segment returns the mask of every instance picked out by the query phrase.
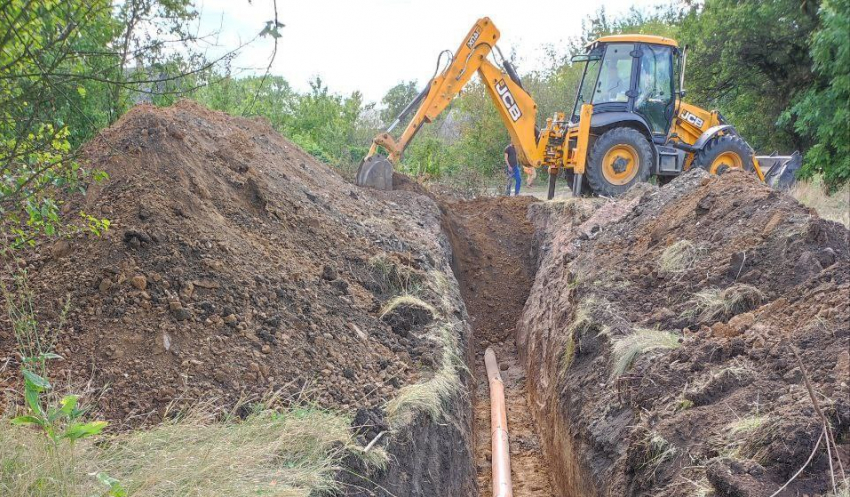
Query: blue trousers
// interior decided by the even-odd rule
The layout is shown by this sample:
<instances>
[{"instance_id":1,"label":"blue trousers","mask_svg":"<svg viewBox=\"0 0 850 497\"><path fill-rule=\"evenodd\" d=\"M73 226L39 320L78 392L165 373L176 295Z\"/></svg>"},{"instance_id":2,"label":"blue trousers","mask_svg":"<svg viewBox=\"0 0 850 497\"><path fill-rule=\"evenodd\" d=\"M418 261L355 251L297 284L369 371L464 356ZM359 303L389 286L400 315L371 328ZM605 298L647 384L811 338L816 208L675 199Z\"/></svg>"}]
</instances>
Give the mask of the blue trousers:
<instances>
[{"instance_id":1,"label":"blue trousers","mask_svg":"<svg viewBox=\"0 0 850 497\"><path fill-rule=\"evenodd\" d=\"M506 196L510 196L512 184L514 185L515 191L515 195L519 194L522 181L519 165L512 167L512 172L508 170L507 177L507 184L505 194Z\"/></svg>"}]
</instances>

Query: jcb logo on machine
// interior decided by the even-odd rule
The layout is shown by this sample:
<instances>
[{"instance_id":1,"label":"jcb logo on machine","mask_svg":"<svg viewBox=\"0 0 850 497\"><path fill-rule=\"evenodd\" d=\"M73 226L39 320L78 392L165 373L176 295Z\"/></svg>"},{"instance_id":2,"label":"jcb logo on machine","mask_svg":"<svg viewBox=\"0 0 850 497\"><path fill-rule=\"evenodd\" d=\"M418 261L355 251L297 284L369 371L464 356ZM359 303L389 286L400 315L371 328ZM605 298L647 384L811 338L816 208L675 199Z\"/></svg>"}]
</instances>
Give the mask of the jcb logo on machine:
<instances>
[{"instance_id":1,"label":"jcb logo on machine","mask_svg":"<svg viewBox=\"0 0 850 497\"><path fill-rule=\"evenodd\" d=\"M500 97L511 118L515 122L523 115L504 80L500 80L496 85L496 90Z\"/></svg>"},{"instance_id":2,"label":"jcb logo on machine","mask_svg":"<svg viewBox=\"0 0 850 497\"><path fill-rule=\"evenodd\" d=\"M476 27L474 31L468 41L466 45L468 48L472 49L479 38L481 32L480 28L476 26Z\"/></svg>"},{"instance_id":3,"label":"jcb logo on machine","mask_svg":"<svg viewBox=\"0 0 850 497\"><path fill-rule=\"evenodd\" d=\"M680 118L689 123L701 129L704 124L704 120L685 110L680 116Z\"/></svg>"}]
</instances>

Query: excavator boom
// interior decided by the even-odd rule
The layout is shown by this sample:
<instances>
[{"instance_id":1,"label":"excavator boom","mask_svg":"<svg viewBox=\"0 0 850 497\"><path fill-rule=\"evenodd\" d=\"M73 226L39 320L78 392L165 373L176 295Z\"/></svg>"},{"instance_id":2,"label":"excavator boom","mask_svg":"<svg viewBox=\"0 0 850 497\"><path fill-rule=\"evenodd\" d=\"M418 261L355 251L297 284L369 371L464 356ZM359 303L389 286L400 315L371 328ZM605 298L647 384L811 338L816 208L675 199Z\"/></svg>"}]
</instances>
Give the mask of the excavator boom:
<instances>
[{"instance_id":1,"label":"excavator boom","mask_svg":"<svg viewBox=\"0 0 850 497\"><path fill-rule=\"evenodd\" d=\"M392 189L392 166L400 161L406 148L422 127L437 118L477 73L498 110L500 116L517 148L519 160L526 165L541 164L541 158L535 126L537 107L531 96L523 89L511 64L503 59L503 70L491 62L488 57L495 49L500 33L490 19L485 17L478 20L464 39L446 67L433 78L424 89L403 111L387 131L374 138L368 154L358 171L356 179L357 184L383 189ZM390 133L397 124L416 111L397 140ZM387 156L379 155L379 148L385 149Z\"/></svg>"},{"instance_id":2,"label":"excavator boom","mask_svg":"<svg viewBox=\"0 0 850 497\"><path fill-rule=\"evenodd\" d=\"M652 174L666 180L696 166L718 175L735 168L753 171L758 178L775 187L788 187L801 163L799 154L788 156L758 156L718 111L708 111L682 101L684 80L685 52L679 50L675 40L652 35L619 35L602 37L588 45L588 53L577 56L577 61L587 63L571 116L559 111L547 120L544 129L536 129L537 105L523 87L512 65L502 57L497 45L501 34L489 18L483 17L476 22L442 71L438 70L422 92L407 106L387 131L374 138L368 154L358 170L356 184L382 189L392 189L394 164L398 164L411 141L423 126L434 121L469 82L476 72L494 104L516 150L520 165L537 168L547 167L549 175L549 199L554 196L556 178L561 169L565 169L575 195L580 195L585 182L598 195L614 196L624 193L636 182L647 181ZM389 132L410 116L410 121L396 140ZM678 88L673 73L674 57L681 57Z\"/></svg>"}]
</instances>

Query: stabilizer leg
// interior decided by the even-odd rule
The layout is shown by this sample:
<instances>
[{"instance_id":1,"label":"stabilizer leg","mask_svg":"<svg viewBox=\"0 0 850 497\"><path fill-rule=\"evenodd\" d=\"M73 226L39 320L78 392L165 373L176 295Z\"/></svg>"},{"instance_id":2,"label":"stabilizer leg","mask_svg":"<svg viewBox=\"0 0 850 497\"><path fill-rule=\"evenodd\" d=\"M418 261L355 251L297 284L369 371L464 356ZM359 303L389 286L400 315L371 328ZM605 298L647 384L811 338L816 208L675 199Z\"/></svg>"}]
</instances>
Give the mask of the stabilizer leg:
<instances>
[{"instance_id":1,"label":"stabilizer leg","mask_svg":"<svg viewBox=\"0 0 850 497\"><path fill-rule=\"evenodd\" d=\"M556 182L557 174L557 170L553 171L550 170L549 175L549 179L547 199L549 200L553 199L555 191Z\"/></svg>"},{"instance_id":2,"label":"stabilizer leg","mask_svg":"<svg viewBox=\"0 0 850 497\"><path fill-rule=\"evenodd\" d=\"M574 197L580 197L582 190L583 174L575 174L573 179L572 192Z\"/></svg>"}]
</instances>

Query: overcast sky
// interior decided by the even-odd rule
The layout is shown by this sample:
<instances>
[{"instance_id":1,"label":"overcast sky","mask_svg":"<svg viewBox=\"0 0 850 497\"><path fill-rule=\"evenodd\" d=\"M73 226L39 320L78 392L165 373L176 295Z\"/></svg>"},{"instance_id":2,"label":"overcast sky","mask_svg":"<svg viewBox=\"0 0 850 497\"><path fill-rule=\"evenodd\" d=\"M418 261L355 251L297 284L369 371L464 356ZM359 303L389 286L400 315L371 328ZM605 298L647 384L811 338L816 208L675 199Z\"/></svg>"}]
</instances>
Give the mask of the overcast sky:
<instances>
[{"instance_id":1,"label":"overcast sky","mask_svg":"<svg viewBox=\"0 0 850 497\"><path fill-rule=\"evenodd\" d=\"M278 0L279 20L285 24L271 73L285 77L297 90L307 89L309 80L319 75L332 91L345 94L360 90L368 101L379 101L389 88L401 81L416 80L421 87L432 75L439 52L444 49L455 51L475 21L482 16L489 16L501 31L499 46L506 55L514 48L518 56L520 72L531 71L542 59L544 45L563 46L566 40L581 33L581 21L604 5L609 16L625 12L633 5L642 8L670 2L662 0L625 0L540 2L507 0ZM228 48L253 38L273 16L272 0L196 0L201 14L201 32L211 32L221 27L218 43ZM260 74L268 63L272 44L270 39L262 39L243 51L233 66L259 68Z\"/></svg>"}]
</instances>

